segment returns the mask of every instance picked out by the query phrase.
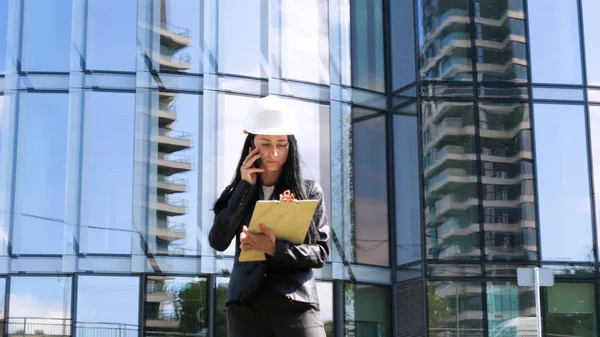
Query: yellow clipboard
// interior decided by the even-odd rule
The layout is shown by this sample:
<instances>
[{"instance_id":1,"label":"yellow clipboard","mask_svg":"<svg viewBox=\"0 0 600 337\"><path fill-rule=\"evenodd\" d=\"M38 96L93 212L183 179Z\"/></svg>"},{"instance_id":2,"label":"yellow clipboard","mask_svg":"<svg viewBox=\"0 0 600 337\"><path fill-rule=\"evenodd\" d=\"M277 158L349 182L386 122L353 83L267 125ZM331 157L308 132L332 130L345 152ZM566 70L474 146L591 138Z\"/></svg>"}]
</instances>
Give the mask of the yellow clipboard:
<instances>
[{"instance_id":1,"label":"yellow clipboard","mask_svg":"<svg viewBox=\"0 0 600 337\"><path fill-rule=\"evenodd\" d=\"M277 239L286 240L294 244L302 244L308 232L309 227L314 215L318 202L317 200L305 200L281 201L268 200L257 202L248 228L251 233L261 233L260 224L264 224L266 228L273 232ZM239 258L239 262L262 261L266 259L264 253L259 251L241 251Z\"/></svg>"}]
</instances>

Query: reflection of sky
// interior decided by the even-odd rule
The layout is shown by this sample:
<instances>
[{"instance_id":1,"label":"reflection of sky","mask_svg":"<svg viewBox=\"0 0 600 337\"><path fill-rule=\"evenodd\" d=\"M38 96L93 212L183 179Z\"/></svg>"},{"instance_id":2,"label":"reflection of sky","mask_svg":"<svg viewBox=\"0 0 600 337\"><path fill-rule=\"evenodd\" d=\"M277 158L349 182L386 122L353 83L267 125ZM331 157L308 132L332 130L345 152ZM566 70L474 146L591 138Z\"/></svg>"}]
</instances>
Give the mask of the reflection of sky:
<instances>
[{"instance_id":1,"label":"reflection of sky","mask_svg":"<svg viewBox=\"0 0 600 337\"><path fill-rule=\"evenodd\" d=\"M354 170L355 224L356 262L361 263L379 265L389 265L388 209L387 200L387 174L385 136L385 117L380 117L353 123L353 160Z\"/></svg>"},{"instance_id":2,"label":"reflection of sky","mask_svg":"<svg viewBox=\"0 0 600 337\"><path fill-rule=\"evenodd\" d=\"M87 29L87 65L88 69L102 70L135 71L136 67L136 63L137 45L136 41L137 31L137 1L103 0L88 0L88 26L92 29ZM68 21L63 24L69 24Z\"/></svg>"},{"instance_id":3,"label":"reflection of sky","mask_svg":"<svg viewBox=\"0 0 600 337\"><path fill-rule=\"evenodd\" d=\"M9 314L11 318L22 318L27 317L40 318L39 320L35 320L34 323L51 325L64 323L59 319L66 319L70 318L71 290L71 277L12 277L10 285L10 291ZM45 291L35 291L42 288ZM13 323L19 323L16 319Z\"/></svg>"},{"instance_id":4,"label":"reflection of sky","mask_svg":"<svg viewBox=\"0 0 600 337\"><path fill-rule=\"evenodd\" d=\"M593 85L600 85L600 20L597 19L600 12L600 1L596 0L583 0L582 3L583 23L584 27L586 56L587 76L588 84Z\"/></svg>"},{"instance_id":5,"label":"reflection of sky","mask_svg":"<svg viewBox=\"0 0 600 337\"><path fill-rule=\"evenodd\" d=\"M0 1L0 74L4 73L5 69L6 55L5 48L6 50L7 29L8 13L8 1Z\"/></svg>"},{"instance_id":6,"label":"reflection of sky","mask_svg":"<svg viewBox=\"0 0 600 337\"><path fill-rule=\"evenodd\" d=\"M394 172L396 176L395 183L396 234L397 256L397 265L415 261L421 258L420 212L419 191L419 169L418 148L417 143L419 140L417 126L417 117L393 116L394 128Z\"/></svg>"},{"instance_id":7,"label":"reflection of sky","mask_svg":"<svg viewBox=\"0 0 600 337\"><path fill-rule=\"evenodd\" d=\"M528 0L529 27L531 55L532 81L539 83L552 83L581 84L582 80L581 73L580 50L577 5L577 1L553 0Z\"/></svg>"},{"instance_id":8,"label":"reflection of sky","mask_svg":"<svg viewBox=\"0 0 600 337\"><path fill-rule=\"evenodd\" d=\"M50 0L46 1L32 0L26 0L24 4L23 43L23 52L21 60L24 70L31 71L58 71L65 72L69 70L70 60L69 42L71 37L71 11L72 5L71 0ZM52 57L48 57L48 50L53 50Z\"/></svg>"},{"instance_id":9,"label":"reflection of sky","mask_svg":"<svg viewBox=\"0 0 600 337\"><path fill-rule=\"evenodd\" d=\"M20 227L13 239L14 248L16 253L43 254L63 254L63 230L66 177L67 153L67 136L68 94L53 94L21 93L20 98L20 113L18 151L17 177L15 205L15 226Z\"/></svg>"},{"instance_id":10,"label":"reflection of sky","mask_svg":"<svg viewBox=\"0 0 600 337\"><path fill-rule=\"evenodd\" d=\"M116 323L133 325L138 326L139 300L139 277L131 277L81 276L78 278L77 301L77 322L91 322Z\"/></svg>"},{"instance_id":11,"label":"reflection of sky","mask_svg":"<svg viewBox=\"0 0 600 337\"><path fill-rule=\"evenodd\" d=\"M535 104L534 109L534 115L537 173L537 182L539 194L539 224L541 239L542 256L543 260L557 260L586 261L593 259L592 248L592 230L585 125L583 106L563 105Z\"/></svg>"},{"instance_id":12,"label":"reflection of sky","mask_svg":"<svg viewBox=\"0 0 600 337\"><path fill-rule=\"evenodd\" d=\"M594 184L594 191L600 191L600 106L589 106L589 120L591 139L591 147L592 157ZM600 194L596 192L595 197L595 207L596 217L600 216ZM600 239L600 231L597 231L598 238Z\"/></svg>"}]
</instances>

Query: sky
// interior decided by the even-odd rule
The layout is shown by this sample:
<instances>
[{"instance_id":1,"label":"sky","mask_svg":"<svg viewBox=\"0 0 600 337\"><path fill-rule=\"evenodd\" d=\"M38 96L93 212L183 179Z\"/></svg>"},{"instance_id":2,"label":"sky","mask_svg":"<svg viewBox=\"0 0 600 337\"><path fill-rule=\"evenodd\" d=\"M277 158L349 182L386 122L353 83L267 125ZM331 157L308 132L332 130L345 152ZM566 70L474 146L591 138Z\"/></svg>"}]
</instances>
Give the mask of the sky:
<instances>
[{"instance_id":1,"label":"sky","mask_svg":"<svg viewBox=\"0 0 600 337\"><path fill-rule=\"evenodd\" d=\"M108 227L112 230L89 230L80 243L84 251L96 253L131 253L131 240L133 167L132 156L134 143L130 136L134 126L135 94L94 92L86 95L83 194L84 226ZM28 94L22 96L20 135L19 143L26 155L19 158L17 206L20 210L15 219L22 224L22 232L15 233L14 252L27 253L62 254L72 234L64 223L65 185L69 165L66 154L69 101L69 94ZM534 106L536 114L538 157L538 180L541 185L561 188L561 195L551 189L540 198L543 241L555 242L556 246L545 244L543 255L558 259L565 254L585 259L586 242L591 244L590 209L586 175L587 167L579 159L585 154L581 134L584 121L580 107ZM571 0L529 0L533 82L542 83L563 83L582 84L582 75L576 31L577 17ZM326 83L330 80L325 23L318 17L328 9L315 0L296 2L283 0L282 60L283 76L305 81ZM268 61L264 53L266 25L260 26L266 12L254 1L221 0L219 14L219 46L217 56L220 72L264 77ZM89 69L136 71L137 6L135 1L92 0L89 9L88 51L86 61ZM27 0L22 63L25 71L69 71L71 50L71 0ZM96 303L96 310L80 314L79 319L136 324L138 287L136 278L124 277L111 280L89 277L81 279L79 303ZM220 94L217 113L222 122L218 131L220 142L217 161L224 170L217 175L217 189L223 188L231 179L243 139L241 128L251 98ZM198 203L198 173L200 140L198 115L202 102L202 96L181 93L177 99L178 118L174 125L175 130L193 133L193 147L179 153L194 157L194 171L180 175L188 179L188 192L178 196L187 200L190 205ZM292 102L302 122L311 126L298 136L308 176L328 185L329 177L320 174L329 163L320 162L320 150L329 139L308 134L312 130L329 127L326 118L324 123L317 105L303 102ZM68 283L50 278L47 286L56 291L48 293L26 281L13 288L12 310L50 317L64 310L64 299L57 296ZM170 1L169 20L176 26L190 29L192 44L184 51L191 56L191 73L200 73L202 64L199 2L194 0ZM589 61L600 59L600 23L593 14L600 12L600 1L583 0L588 83L600 86L600 63ZM190 207L187 214L173 220L187 224L187 240L181 244L187 253L196 254L198 247L200 208ZM8 1L0 1L0 73L6 68L7 11ZM566 227L580 245L567 248L559 244ZM555 204L563 202L562 195L571 195L569 219ZM589 124L600 133L600 110L592 108ZM556 148L564 149L564 166L552 166ZM569 139L556 139L556 130L577 136ZM41 215L47 219L25 217L20 213ZM593 158L595 167L600 168L600 154ZM331 298L330 290L320 288L326 298ZM244 29L234 28L239 22L244 22ZM366 233L377 237L383 233ZM597 141L591 146L600 149ZM2 117L0 96L0 122Z\"/></svg>"}]
</instances>

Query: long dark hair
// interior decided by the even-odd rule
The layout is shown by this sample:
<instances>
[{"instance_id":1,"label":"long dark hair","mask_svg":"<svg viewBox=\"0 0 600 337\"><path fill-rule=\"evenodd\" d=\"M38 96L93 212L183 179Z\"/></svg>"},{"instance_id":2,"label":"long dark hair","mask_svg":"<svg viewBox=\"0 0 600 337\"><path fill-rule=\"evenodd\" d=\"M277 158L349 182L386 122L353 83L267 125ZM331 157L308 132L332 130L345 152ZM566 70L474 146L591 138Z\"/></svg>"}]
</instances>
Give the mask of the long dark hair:
<instances>
[{"instance_id":1,"label":"long dark hair","mask_svg":"<svg viewBox=\"0 0 600 337\"><path fill-rule=\"evenodd\" d=\"M306 200L308 197L304 181L301 170L301 161L295 136L289 134L288 139L289 146L287 159L282 168L281 174L276 184L272 195L276 198L286 190L290 190L294 195L297 200ZM226 207L229 200L235 188L241 180L241 176L240 169L245 159L253 146L255 134L248 134L245 140L241 155L236 168L234 176L230 184L224 190L221 195L215 202L213 209L216 215ZM316 243L319 239L319 235L318 230L314 224L311 224L305 242L310 243ZM245 204L247 209L240 213L244 216L253 211L255 203L259 198L259 189L256 189L254 193L250 198L251 202ZM258 185L261 179L257 179Z\"/></svg>"}]
</instances>

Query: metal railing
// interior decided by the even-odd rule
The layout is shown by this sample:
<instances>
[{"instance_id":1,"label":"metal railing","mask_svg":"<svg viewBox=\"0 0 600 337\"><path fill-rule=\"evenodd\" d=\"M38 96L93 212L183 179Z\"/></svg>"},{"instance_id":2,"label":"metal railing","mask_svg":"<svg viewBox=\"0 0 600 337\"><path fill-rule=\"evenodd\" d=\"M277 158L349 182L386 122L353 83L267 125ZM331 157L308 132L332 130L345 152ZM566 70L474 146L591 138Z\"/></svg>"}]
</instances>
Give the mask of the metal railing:
<instances>
[{"instance_id":1,"label":"metal railing","mask_svg":"<svg viewBox=\"0 0 600 337\"><path fill-rule=\"evenodd\" d=\"M76 335L82 337L138 337L138 326L128 324L108 323L88 323L80 322L82 323L75 323Z\"/></svg>"},{"instance_id":2,"label":"metal railing","mask_svg":"<svg viewBox=\"0 0 600 337\"><path fill-rule=\"evenodd\" d=\"M158 197L157 200L159 202L167 204L171 206L178 207L187 207L187 200L183 199L179 199L168 197Z\"/></svg>"},{"instance_id":3,"label":"metal railing","mask_svg":"<svg viewBox=\"0 0 600 337\"><path fill-rule=\"evenodd\" d=\"M181 163L185 163L192 164L193 160L193 157L189 156L180 155L164 154L159 154L159 159L161 159L173 162Z\"/></svg>"},{"instance_id":4,"label":"metal railing","mask_svg":"<svg viewBox=\"0 0 600 337\"><path fill-rule=\"evenodd\" d=\"M177 64L189 64L191 61L191 56L187 53L183 52L179 52L179 53L172 55L168 55L162 54L160 57L166 61Z\"/></svg>"},{"instance_id":5,"label":"metal railing","mask_svg":"<svg viewBox=\"0 0 600 337\"><path fill-rule=\"evenodd\" d=\"M185 37L190 37L190 30L182 27L176 26L172 24L165 22L161 22L160 26L161 28L178 35Z\"/></svg>"},{"instance_id":6,"label":"metal railing","mask_svg":"<svg viewBox=\"0 0 600 337\"><path fill-rule=\"evenodd\" d=\"M167 224L169 231L183 233L187 232L186 231L186 223L174 222L169 221Z\"/></svg>"},{"instance_id":7,"label":"metal railing","mask_svg":"<svg viewBox=\"0 0 600 337\"><path fill-rule=\"evenodd\" d=\"M176 312L170 311L160 310L156 310L158 311L150 312L146 312L146 319L153 320L173 321L177 321L180 320L180 314Z\"/></svg>"},{"instance_id":8,"label":"metal railing","mask_svg":"<svg viewBox=\"0 0 600 337\"><path fill-rule=\"evenodd\" d=\"M76 331L77 336L86 337L138 337L138 326L134 325L118 323L104 323L78 322L73 325L72 319L56 318L20 317L13 317L8 320L7 327L8 336L14 337L53 336L71 336L73 327Z\"/></svg>"},{"instance_id":9,"label":"metal railing","mask_svg":"<svg viewBox=\"0 0 600 337\"><path fill-rule=\"evenodd\" d=\"M172 101L168 103L159 103L159 110L174 112L176 112L176 105L175 101Z\"/></svg>"},{"instance_id":10,"label":"metal railing","mask_svg":"<svg viewBox=\"0 0 600 337\"><path fill-rule=\"evenodd\" d=\"M159 176L158 181L166 184L175 185L187 185L187 179L185 178L175 177L163 176Z\"/></svg>"},{"instance_id":11,"label":"metal railing","mask_svg":"<svg viewBox=\"0 0 600 337\"><path fill-rule=\"evenodd\" d=\"M180 131L176 131L164 128L160 128L162 129L159 129L159 135L175 139L183 140L187 140L191 141L192 137L192 134L187 132Z\"/></svg>"}]
</instances>

